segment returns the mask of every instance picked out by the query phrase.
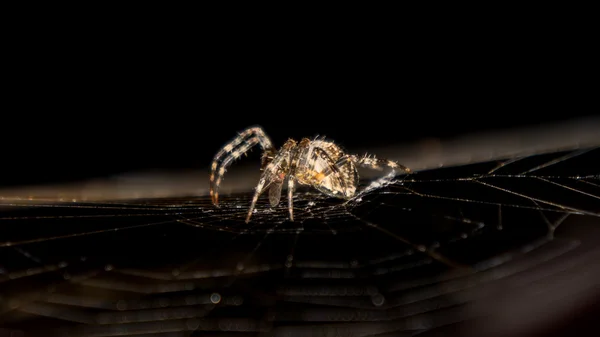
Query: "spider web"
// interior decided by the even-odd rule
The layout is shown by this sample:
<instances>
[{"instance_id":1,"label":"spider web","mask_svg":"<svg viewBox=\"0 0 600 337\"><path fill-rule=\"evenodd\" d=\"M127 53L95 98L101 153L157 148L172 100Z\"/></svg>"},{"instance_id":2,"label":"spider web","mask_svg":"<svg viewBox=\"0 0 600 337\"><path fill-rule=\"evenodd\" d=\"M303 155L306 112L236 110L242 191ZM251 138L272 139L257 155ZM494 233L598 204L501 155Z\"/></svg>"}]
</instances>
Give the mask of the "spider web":
<instances>
[{"instance_id":1,"label":"spider web","mask_svg":"<svg viewBox=\"0 0 600 337\"><path fill-rule=\"evenodd\" d=\"M358 336L417 335L435 331L451 332L468 323L472 329L511 332L512 327L500 324L505 307L514 313L521 297L549 298L562 304L556 311L591 289L597 289L600 252L595 248L600 237L600 148L593 147L422 171L407 175L389 176L361 181L361 192L350 201L329 198L312 190L300 190L294 194L295 222L288 222L287 202L271 208L266 197L260 198L250 223L244 223L252 191L224 195L219 208L213 207L208 196L135 199L90 202L48 200L25 197L2 197L0 220L2 234L0 244L0 326L12 333L27 332L27 336L182 336L216 334L295 336L336 334ZM571 275L577 285L564 292L563 275ZM534 307L527 312L528 321L536 322L540 308ZM497 296L508 290L517 297L501 302ZM494 310L485 304L491 300L497 302Z\"/></svg>"}]
</instances>

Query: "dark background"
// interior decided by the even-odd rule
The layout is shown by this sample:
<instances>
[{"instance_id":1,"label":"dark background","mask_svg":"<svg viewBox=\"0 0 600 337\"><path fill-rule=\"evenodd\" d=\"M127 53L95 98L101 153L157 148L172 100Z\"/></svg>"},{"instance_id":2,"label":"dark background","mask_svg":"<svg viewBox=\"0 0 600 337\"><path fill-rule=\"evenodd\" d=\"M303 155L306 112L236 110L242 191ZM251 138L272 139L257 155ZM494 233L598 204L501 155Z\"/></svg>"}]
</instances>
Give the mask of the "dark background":
<instances>
[{"instance_id":1,"label":"dark background","mask_svg":"<svg viewBox=\"0 0 600 337\"><path fill-rule=\"evenodd\" d=\"M349 148L391 145L427 138L450 138L467 133L551 123L592 114L598 110L591 100L593 87L588 84L594 77L585 61L593 58L590 41L581 41L561 27L506 31L507 23L483 32L477 25L459 30L441 27L427 31L423 28L361 31L277 32L277 27L270 27L266 33L254 34L241 29L226 36L215 33L220 27L207 32L197 27L189 32L172 28L151 32L148 27L107 32L108 23L102 23L95 32L73 25L59 31L45 27L16 38L13 47L5 48L4 79L6 87L1 126L0 186L66 182L133 171L190 168L205 169L218 149L239 131L253 124L262 125L278 146L286 139L323 134ZM134 246L136 250L142 243L162 255L148 234ZM61 225L44 227L66 231L64 219L57 219ZM158 227L156 239L163 244L165 230ZM90 235L90 241L75 241L80 245L102 241ZM186 245L178 241L175 245L197 249L198 243ZM82 250L63 245L71 253ZM129 247L132 238L120 240Z\"/></svg>"},{"instance_id":2,"label":"dark background","mask_svg":"<svg viewBox=\"0 0 600 337\"><path fill-rule=\"evenodd\" d=\"M257 37L244 32L223 36L122 31L107 33L101 29L81 33L71 28L59 32L34 31L25 39L19 39L8 54L11 60L5 63L7 89L3 112L0 186L71 181L132 171L206 167L220 146L249 125L260 124L279 146L289 137L325 135L348 147L370 147L408 142L425 138L449 138L466 133L535 125L592 114L588 104L591 88L585 85L587 46L561 33L544 35L487 33L438 31L403 33L396 36L364 35L324 35L311 41L294 32L293 36L277 36L275 32Z\"/></svg>"}]
</instances>

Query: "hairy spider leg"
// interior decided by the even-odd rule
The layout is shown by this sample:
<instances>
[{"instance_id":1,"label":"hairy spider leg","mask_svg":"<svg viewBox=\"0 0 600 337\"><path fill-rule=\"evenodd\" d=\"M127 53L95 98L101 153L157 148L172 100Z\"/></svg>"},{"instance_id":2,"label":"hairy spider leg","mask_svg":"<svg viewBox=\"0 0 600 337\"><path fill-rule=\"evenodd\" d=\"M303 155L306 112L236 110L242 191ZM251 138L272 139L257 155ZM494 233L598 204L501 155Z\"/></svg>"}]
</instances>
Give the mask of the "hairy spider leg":
<instances>
[{"instance_id":1,"label":"hairy spider leg","mask_svg":"<svg viewBox=\"0 0 600 337\"><path fill-rule=\"evenodd\" d=\"M293 214L293 194L295 186L295 179L292 175L288 175L288 208L290 219L290 221L294 221Z\"/></svg>"},{"instance_id":2,"label":"hairy spider leg","mask_svg":"<svg viewBox=\"0 0 600 337\"><path fill-rule=\"evenodd\" d=\"M275 177L276 181L273 181L269 190L269 198L270 204L273 208L278 205L280 200L282 188L284 181L287 175L288 183L289 188L289 181L293 167L292 161L297 155L297 148L296 143L293 139L289 139L283 146L280 152L281 157L284 159L284 163L279 165L281 170Z\"/></svg>"},{"instance_id":3,"label":"hairy spider leg","mask_svg":"<svg viewBox=\"0 0 600 337\"><path fill-rule=\"evenodd\" d=\"M402 170L407 174L412 172L410 169L391 160L383 159L379 159L374 156L370 156L365 154L362 158L355 155L350 156L350 160L354 161L355 165L376 170L382 170L386 167L391 168L390 173L372 182L356 194L355 197L359 197L383 185L387 181L396 176L396 168L400 168Z\"/></svg>"},{"instance_id":4,"label":"hairy spider leg","mask_svg":"<svg viewBox=\"0 0 600 337\"><path fill-rule=\"evenodd\" d=\"M259 144L263 150L271 150L273 147L270 139L269 138L260 127L251 127L239 133L239 135L226 144L215 156L211 164L210 187L209 192L214 205L218 205L218 189L224 174L228 166L236 159L251 149L254 145Z\"/></svg>"},{"instance_id":5,"label":"hairy spider leg","mask_svg":"<svg viewBox=\"0 0 600 337\"><path fill-rule=\"evenodd\" d=\"M269 188L269 201L271 206L274 207L278 205L280 201L282 188L284 181L286 175L284 167L289 167L290 160L291 156L291 148L284 146L279 154L283 158L287 157L287 160L285 164L279 166L280 171L276 173L271 184ZM278 155L276 153L272 160Z\"/></svg>"},{"instance_id":6,"label":"hairy spider leg","mask_svg":"<svg viewBox=\"0 0 600 337\"><path fill-rule=\"evenodd\" d=\"M245 222L247 223L249 222L259 197L266 187L269 187L270 182L272 173L275 167L274 161L267 165L267 166L263 172L256 187L251 203Z\"/></svg>"},{"instance_id":7,"label":"hairy spider leg","mask_svg":"<svg viewBox=\"0 0 600 337\"><path fill-rule=\"evenodd\" d=\"M272 187L271 184L281 184L286 174L285 169L285 160L289 160L292 149L296 146L296 142L290 139L286 142L282 148L273 159L265 168L256 187L246 219L245 223L249 222L256 205L256 203L259 197L267 187ZM280 194L282 189L277 189Z\"/></svg>"},{"instance_id":8,"label":"hairy spider leg","mask_svg":"<svg viewBox=\"0 0 600 337\"><path fill-rule=\"evenodd\" d=\"M300 142L294 149L293 154L290 155L290 163L287 180L288 186L288 209L290 218L290 221L294 221L293 212L293 195L295 187L296 174L296 170L298 165L300 155L305 149L309 148L310 144L310 140L304 137Z\"/></svg>"},{"instance_id":9,"label":"hairy spider leg","mask_svg":"<svg viewBox=\"0 0 600 337\"><path fill-rule=\"evenodd\" d=\"M224 174L227 168L233 161L241 156L252 148L252 147L258 143L257 138L251 138L246 140L238 147L223 159L219 166L218 162L214 162L211 166L212 169L210 179L210 194L214 205L218 205L218 190Z\"/></svg>"},{"instance_id":10,"label":"hairy spider leg","mask_svg":"<svg viewBox=\"0 0 600 337\"><path fill-rule=\"evenodd\" d=\"M363 157L359 157L355 155L350 156L350 158L355 164L359 166L377 170L381 170L386 167L394 169L399 168L407 173L411 173L410 169L402 165L401 165L394 161L385 159L380 159L373 156L364 155Z\"/></svg>"}]
</instances>

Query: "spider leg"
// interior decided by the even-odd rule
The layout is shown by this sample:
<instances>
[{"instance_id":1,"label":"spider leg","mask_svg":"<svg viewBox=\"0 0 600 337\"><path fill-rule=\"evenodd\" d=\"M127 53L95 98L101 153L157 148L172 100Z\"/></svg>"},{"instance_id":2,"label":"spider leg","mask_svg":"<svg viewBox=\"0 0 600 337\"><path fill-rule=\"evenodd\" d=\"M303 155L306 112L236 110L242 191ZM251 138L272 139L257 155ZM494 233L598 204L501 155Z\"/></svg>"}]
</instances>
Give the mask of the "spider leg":
<instances>
[{"instance_id":1,"label":"spider leg","mask_svg":"<svg viewBox=\"0 0 600 337\"><path fill-rule=\"evenodd\" d=\"M294 221L293 212L293 195L295 187L296 172L299 163L300 155L305 149L309 149L311 143L309 139L305 138L300 141L292 154L291 151L288 155L289 161L288 182L288 209L290 218L290 221Z\"/></svg>"},{"instance_id":2,"label":"spider leg","mask_svg":"<svg viewBox=\"0 0 600 337\"><path fill-rule=\"evenodd\" d=\"M273 147L270 139L264 132L261 127L255 126L246 129L242 131L219 151L214 157L214 161L218 161L221 157L230 152L236 147L243 142L249 138L254 137L258 139L260 144L263 149L268 149Z\"/></svg>"},{"instance_id":3,"label":"spider leg","mask_svg":"<svg viewBox=\"0 0 600 337\"><path fill-rule=\"evenodd\" d=\"M269 150L273 148L271 141L260 127L251 127L239 133L240 134L223 147L215 156L211 165L210 184L210 194L213 204L218 205L218 189L224 174L228 166L236 159L247 152L258 143L263 150Z\"/></svg>"},{"instance_id":4,"label":"spider leg","mask_svg":"<svg viewBox=\"0 0 600 337\"><path fill-rule=\"evenodd\" d=\"M413 172L408 168L397 163L397 162L385 159L379 159L374 156L365 155L359 158L359 157L355 155L351 155L350 158L358 166L364 167L376 170L382 170L386 167L391 168L391 170L388 175L383 176L376 180L372 182L358 193L357 193L355 197L359 197L373 190L384 186L396 176L396 168L400 168L402 170L407 174Z\"/></svg>"},{"instance_id":5,"label":"spider leg","mask_svg":"<svg viewBox=\"0 0 600 337\"><path fill-rule=\"evenodd\" d=\"M288 179L288 207L290 219L290 221L294 221L293 214L293 193L295 185L294 178L290 175Z\"/></svg>"},{"instance_id":6,"label":"spider leg","mask_svg":"<svg viewBox=\"0 0 600 337\"><path fill-rule=\"evenodd\" d=\"M210 184L210 188L209 192L212 199L213 204L218 205L218 190L224 174L227 168L233 161L241 156L248 151L259 142L254 138L250 138L243 143L237 148L231 152L225 157L221 163L214 161L211 166Z\"/></svg>"},{"instance_id":7,"label":"spider leg","mask_svg":"<svg viewBox=\"0 0 600 337\"><path fill-rule=\"evenodd\" d=\"M254 193L248 213L245 222L247 223L249 222L253 212L256 205L256 203L260 195L264 190L265 186L266 185L269 178L268 172L264 171L261 177L258 184L255 189L255 193Z\"/></svg>"},{"instance_id":8,"label":"spider leg","mask_svg":"<svg viewBox=\"0 0 600 337\"><path fill-rule=\"evenodd\" d=\"M394 169L398 168L402 170L407 173L411 173L410 169L404 166L399 164L395 161L384 159L380 159L373 156L364 155L363 157L359 157L355 155L350 156L350 158L355 164L359 166L377 170L381 170L386 167Z\"/></svg>"},{"instance_id":9,"label":"spider leg","mask_svg":"<svg viewBox=\"0 0 600 337\"><path fill-rule=\"evenodd\" d=\"M247 216L245 222L248 223L256 206L259 197L265 190L265 189L270 187L273 183L278 184L282 184L282 181L284 173L282 171L282 164L286 156L279 154L272 162L267 165L262 174L256 187ZM270 199L271 205L273 201L271 193L275 193L270 191ZM276 192L281 193L281 188L276 188Z\"/></svg>"}]
</instances>

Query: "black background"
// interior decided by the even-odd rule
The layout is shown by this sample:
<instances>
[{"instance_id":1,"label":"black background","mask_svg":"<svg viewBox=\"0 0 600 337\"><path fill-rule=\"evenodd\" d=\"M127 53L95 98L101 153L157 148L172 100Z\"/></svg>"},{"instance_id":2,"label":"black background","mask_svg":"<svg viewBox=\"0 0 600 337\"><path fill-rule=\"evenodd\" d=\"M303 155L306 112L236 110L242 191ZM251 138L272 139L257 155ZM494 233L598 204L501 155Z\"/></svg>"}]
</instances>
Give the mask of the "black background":
<instances>
[{"instance_id":1,"label":"black background","mask_svg":"<svg viewBox=\"0 0 600 337\"><path fill-rule=\"evenodd\" d=\"M34 31L8 52L11 61L5 63L7 99L3 112L0 186L69 181L147 169L205 168L218 148L242 129L255 124L262 125L278 146L288 138L325 135L348 147L364 147L396 144L426 138L448 138L467 133L541 124L592 114L588 103L591 91L586 85L587 70L584 65L588 47L563 34L533 35L442 31L414 32L382 36L375 34L324 35L310 40L297 31L289 36L272 32L256 36L242 31L223 36L201 33L120 31L109 33L103 30L80 32L71 27L62 31Z\"/></svg>"},{"instance_id":2,"label":"black background","mask_svg":"<svg viewBox=\"0 0 600 337\"><path fill-rule=\"evenodd\" d=\"M325 135L348 147L384 146L428 138L449 138L467 133L536 125L566 120L596 112L589 80L594 79L585 60L593 58L589 41L580 41L560 27L507 32L505 24L485 31L476 26L458 30L447 27L359 31L332 30L309 33L303 30L278 32L278 27L269 27L265 32L253 33L240 29L225 35L217 34L223 27L207 31L197 27L193 30L161 28L153 32L147 27L107 32L111 23L104 22L93 31L73 25L59 31L43 28L17 37L13 48L5 48L4 61L5 102L2 111L0 185L7 186L74 181L138 170L191 168L205 169L219 147L249 125L260 124L278 146L289 137ZM148 234L141 242L161 255ZM158 228L156 237L164 244L164 228ZM70 252L81 251L65 244L64 249ZM198 247L178 242L172 246ZM62 226L44 226L53 229L67 230Z\"/></svg>"}]
</instances>

